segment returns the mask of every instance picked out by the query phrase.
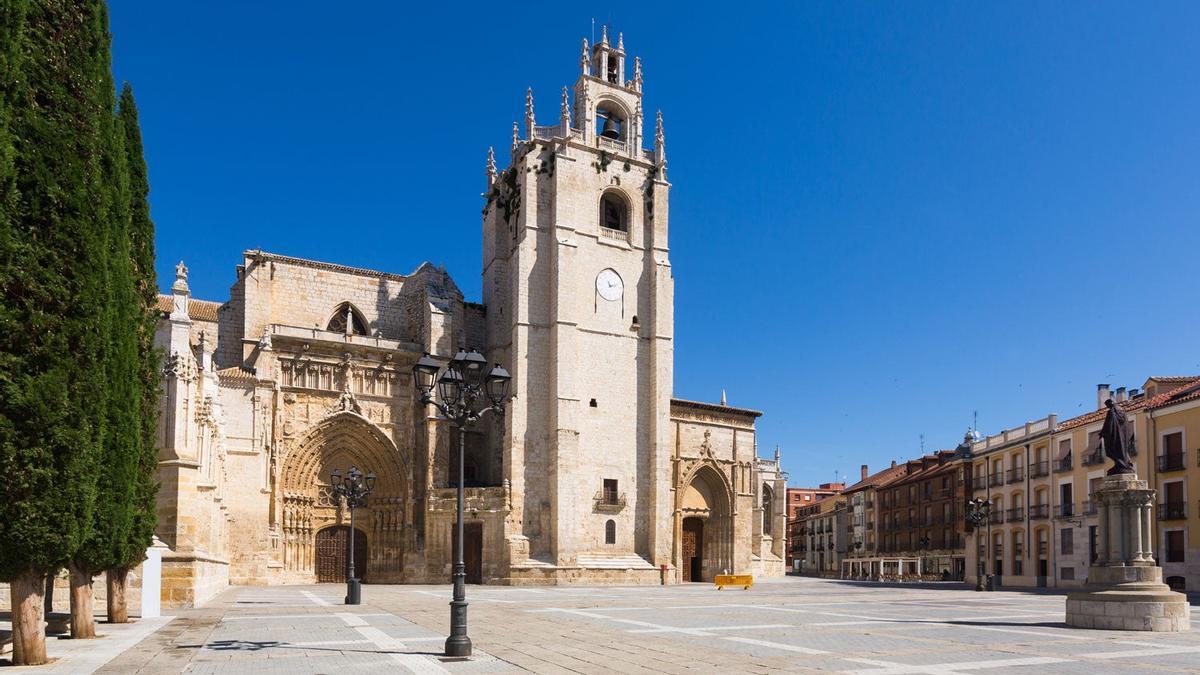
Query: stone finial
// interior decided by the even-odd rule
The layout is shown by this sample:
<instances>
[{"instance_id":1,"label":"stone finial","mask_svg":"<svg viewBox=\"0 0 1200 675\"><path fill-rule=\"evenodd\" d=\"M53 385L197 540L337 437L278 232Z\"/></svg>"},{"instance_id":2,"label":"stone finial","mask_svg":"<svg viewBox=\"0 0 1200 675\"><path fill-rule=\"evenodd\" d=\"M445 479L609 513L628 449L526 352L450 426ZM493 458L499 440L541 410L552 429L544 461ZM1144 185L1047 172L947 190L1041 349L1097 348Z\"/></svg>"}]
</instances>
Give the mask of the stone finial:
<instances>
[{"instance_id":1,"label":"stone finial","mask_svg":"<svg viewBox=\"0 0 1200 675\"><path fill-rule=\"evenodd\" d=\"M494 148L490 146L488 150L486 166L486 173L488 185L490 186L494 183L497 173L495 159Z\"/></svg>"},{"instance_id":2,"label":"stone finial","mask_svg":"<svg viewBox=\"0 0 1200 675\"><path fill-rule=\"evenodd\" d=\"M777 444L775 448L774 460L777 467L781 461L781 454L779 445Z\"/></svg>"},{"instance_id":3,"label":"stone finial","mask_svg":"<svg viewBox=\"0 0 1200 675\"><path fill-rule=\"evenodd\" d=\"M176 277L171 290L176 293L188 294L190 291L187 281L188 277L188 269L182 260L175 267L176 273Z\"/></svg>"},{"instance_id":4,"label":"stone finial","mask_svg":"<svg viewBox=\"0 0 1200 675\"><path fill-rule=\"evenodd\" d=\"M582 47L580 59L581 75L590 75L590 58L588 41L585 37L582 41Z\"/></svg>"},{"instance_id":5,"label":"stone finial","mask_svg":"<svg viewBox=\"0 0 1200 675\"><path fill-rule=\"evenodd\" d=\"M535 136L535 128L536 126L532 90L531 87L527 89L525 104L525 114L526 132L527 138L533 139Z\"/></svg>"},{"instance_id":6,"label":"stone finial","mask_svg":"<svg viewBox=\"0 0 1200 675\"><path fill-rule=\"evenodd\" d=\"M609 44L607 33L607 25L602 23L602 29L601 44L605 45Z\"/></svg>"},{"instance_id":7,"label":"stone finial","mask_svg":"<svg viewBox=\"0 0 1200 675\"><path fill-rule=\"evenodd\" d=\"M655 159L659 166L661 180L666 180L666 164L665 141L662 113L659 109L656 116L655 147Z\"/></svg>"},{"instance_id":8,"label":"stone finial","mask_svg":"<svg viewBox=\"0 0 1200 675\"><path fill-rule=\"evenodd\" d=\"M519 128L518 123L514 120L512 128L512 144L511 149L514 154L516 153L519 143Z\"/></svg>"},{"instance_id":9,"label":"stone finial","mask_svg":"<svg viewBox=\"0 0 1200 675\"><path fill-rule=\"evenodd\" d=\"M618 33L618 37L616 49L621 50L623 50L623 33Z\"/></svg>"},{"instance_id":10,"label":"stone finial","mask_svg":"<svg viewBox=\"0 0 1200 675\"><path fill-rule=\"evenodd\" d=\"M571 126L568 88L564 86L562 92L560 116L563 129L563 133L564 137L568 137Z\"/></svg>"},{"instance_id":11,"label":"stone finial","mask_svg":"<svg viewBox=\"0 0 1200 675\"><path fill-rule=\"evenodd\" d=\"M270 326L265 326L263 332L258 343L259 348L264 351L268 351L272 349L272 335Z\"/></svg>"},{"instance_id":12,"label":"stone finial","mask_svg":"<svg viewBox=\"0 0 1200 675\"><path fill-rule=\"evenodd\" d=\"M635 90L640 91L643 83L643 75L640 57L635 57L634 66L634 73L633 82Z\"/></svg>"}]
</instances>

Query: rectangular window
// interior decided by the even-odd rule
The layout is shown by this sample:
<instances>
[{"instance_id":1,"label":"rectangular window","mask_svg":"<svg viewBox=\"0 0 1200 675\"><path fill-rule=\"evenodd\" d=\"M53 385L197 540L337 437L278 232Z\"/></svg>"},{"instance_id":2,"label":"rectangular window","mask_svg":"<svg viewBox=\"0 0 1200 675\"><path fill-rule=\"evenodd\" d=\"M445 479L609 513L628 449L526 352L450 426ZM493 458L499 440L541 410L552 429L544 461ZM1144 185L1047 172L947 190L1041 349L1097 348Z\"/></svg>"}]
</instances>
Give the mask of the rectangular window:
<instances>
[{"instance_id":1,"label":"rectangular window","mask_svg":"<svg viewBox=\"0 0 1200 675\"><path fill-rule=\"evenodd\" d=\"M617 504L618 500L618 483L617 479L603 479L603 501L607 504Z\"/></svg>"},{"instance_id":2,"label":"rectangular window","mask_svg":"<svg viewBox=\"0 0 1200 675\"><path fill-rule=\"evenodd\" d=\"M1019 576L1023 575L1023 560L1020 558L1015 558L1013 564L1013 574Z\"/></svg>"},{"instance_id":3,"label":"rectangular window","mask_svg":"<svg viewBox=\"0 0 1200 675\"><path fill-rule=\"evenodd\" d=\"M1059 442L1058 459L1062 459L1070 455L1071 451L1071 439L1064 439Z\"/></svg>"},{"instance_id":4,"label":"rectangular window","mask_svg":"<svg viewBox=\"0 0 1200 675\"><path fill-rule=\"evenodd\" d=\"M1174 530L1165 533L1166 541L1166 551L1165 562L1180 563L1185 562L1184 543L1184 530Z\"/></svg>"},{"instance_id":5,"label":"rectangular window","mask_svg":"<svg viewBox=\"0 0 1200 675\"><path fill-rule=\"evenodd\" d=\"M1060 532L1061 537L1060 550L1061 554L1065 555L1069 555L1073 554L1073 528L1062 528Z\"/></svg>"}]
</instances>

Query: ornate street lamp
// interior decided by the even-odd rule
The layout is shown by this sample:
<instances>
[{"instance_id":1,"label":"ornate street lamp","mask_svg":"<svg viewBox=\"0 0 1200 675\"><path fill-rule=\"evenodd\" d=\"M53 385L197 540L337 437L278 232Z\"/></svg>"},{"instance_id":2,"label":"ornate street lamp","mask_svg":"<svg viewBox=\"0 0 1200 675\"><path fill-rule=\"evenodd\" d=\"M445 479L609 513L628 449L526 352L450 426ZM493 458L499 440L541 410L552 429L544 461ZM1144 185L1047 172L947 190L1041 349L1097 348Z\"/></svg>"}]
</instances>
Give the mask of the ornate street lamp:
<instances>
[{"instance_id":1,"label":"ornate street lamp","mask_svg":"<svg viewBox=\"0 0 1200 675\"><path fill-rule=\"evenodd\" d=\"M464 527L464 478L466 429L474 426L487 411L502 415L511 378L508 372L497 363L488 371L486 359L477 350L466 351L461 349L443 370L438 361L426 354L413 366L414 382L421 404L435 406L444 419L459 431L459 458L458 466L455 562L453 576L453 598L451 602L451 632L445 643L445 655L451 657L470 657L473 645L467 634L467 603L465 598ZM436 386L441 401L435 400L433 393Z\"/></svg>"},{"instance_id":2,"label":"ornate street lamp","mask_svg":"<svg viewBox=\"0 0 1200 675\"><path fill-rule=\"evenodd\" d=\"M988 500L976 498L967 502L966 520L974 530L976 535L977 577L976 591L985 591L983 578L984 574L984 562L983 557L980 553L980 538L982 534L981 526L988 520L992 503Z\"/></svg>"},{"instance_id":3,"label":"ornate street lamp","mask_svg":"<svg viewBox=\"0 0 1200 675\"><path fill-rule=\"evenodd\" d=\"M356 577L354 555L354 509L365 506L367 498L373 490L376 479L374 472L369 472L364 475L356 466L352 466L344 478L339 468L331 472L331 482L334 493L344 499L350 512L349 552L347 582L347 592L344 603L350 605L361 604L361 582Z\"/></svg>"}]
</instances>

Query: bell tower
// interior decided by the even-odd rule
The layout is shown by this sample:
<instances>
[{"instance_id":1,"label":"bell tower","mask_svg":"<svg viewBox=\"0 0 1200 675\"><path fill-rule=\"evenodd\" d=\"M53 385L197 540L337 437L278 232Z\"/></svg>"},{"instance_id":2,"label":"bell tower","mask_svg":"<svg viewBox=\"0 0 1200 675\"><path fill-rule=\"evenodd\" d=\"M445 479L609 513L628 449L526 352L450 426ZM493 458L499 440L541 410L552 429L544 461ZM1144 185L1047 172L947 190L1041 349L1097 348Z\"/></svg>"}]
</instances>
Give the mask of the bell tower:
<instances>
[{"instance_id":1,"label":"bell tower","mask_svg":"<svg viewBox=\"0 0 1200 675\"><path fill-rule=\"evenodd\" d=\"M505 535L514 576L523 568L584 567L615 558L644 560L647 567L671 562L670 411L673 370L673 279L668 253L668 188L661 113L657 117L653 149L644 148L642 66L636 57L629 80L623 35L611 44L606 26L595 46L583 41L574 90L562 89L557 123L537 125L533 91L526 91L524 137L514 121L510 166L499 172L489 150L483 218L483 286L490 358L511 365L514 395L503 424L504 471L511 488L512 508Z\"/></svg>"}]
</instances>

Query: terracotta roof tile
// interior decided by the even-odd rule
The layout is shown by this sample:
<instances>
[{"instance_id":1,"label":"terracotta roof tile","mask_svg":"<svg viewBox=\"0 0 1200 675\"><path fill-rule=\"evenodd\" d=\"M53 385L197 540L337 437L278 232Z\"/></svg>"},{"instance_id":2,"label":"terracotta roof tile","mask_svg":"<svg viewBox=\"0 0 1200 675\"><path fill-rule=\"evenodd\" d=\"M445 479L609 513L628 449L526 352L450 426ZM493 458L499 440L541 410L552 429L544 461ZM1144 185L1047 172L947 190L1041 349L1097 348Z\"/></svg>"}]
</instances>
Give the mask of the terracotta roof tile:
<instances>
[{"instance_id":1,"label":"terracotta roof tile","mask_svg":"<svg viewBox=\"0 0 1200 675\"><path fill-rule=\"evenodd\" d=\"M1148 399L1144 397L1125 401L1118 404L1126 412L1134 412L1149 407L1160 407L1165 404L1177 402L1173 398L1184 392L1200 387L1200 377L1192 376L1191 377L1153 378L1167 382L1181 381L1186 384ZM1101 408L1061 422L1056 426L1056 431L1068 430L1103 420L1106 414L1106 408Z\"/></svg>"},{"instance_id":2,"label":"terracotta roof tile","mask_svg":"<svg viewBox=\"0 0 1200 675\"><path fill-rule=\"evenodd\" d=\"M220 381L232 383L252 383L258 381L254 372L248 369L237 366L228 368L218 370L217 374Z\"/></svg>"},{"instance_id":3,"label":"terracotta roof tile","mask_svg":"<svg viewBox=\"0 0 1200 675\"><path fill-rule=\"evenodd\" d=\"M863 489L873 487L881 487L890 483L906 475L908 471L908 467L907 463L898 464L894 467L889 467L873 474L846 489L842 491L842 495Z\"/></svg>"},{"instance_id":4,"label":"terracotta roof tile","mask_svg":"<svg viewBox=\"0 0 1200 675\"><path fill-rule=\"evenodd\" d=\"M188 316L194 320L212 322L218 322L218 313L221 303L194 299L189 298L188 307ZM157 300L157 309L161 312L168 314L172 311L172 295L159 294Z\"/></svg>"},{"instance_id":5,"label":"terracotta roof tile","mask_svg":"<svg viewBox=\"0 0 1200 675\"><path fill-rule=\"evenodd\" d=\"M1160 408L1171 405L1200 398L1200 379L1193 378L1190 382L1162 394L1156 396L1146 403L1146 407L1154 409Z\"/></svg>"}]
</instances>

